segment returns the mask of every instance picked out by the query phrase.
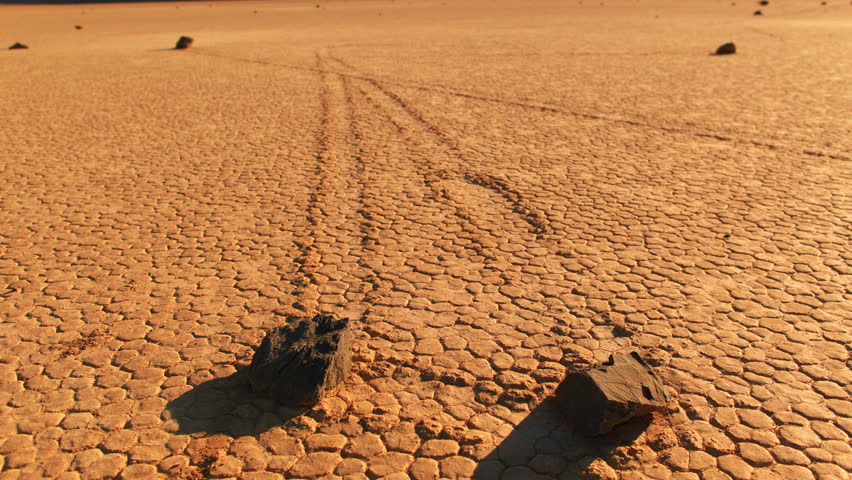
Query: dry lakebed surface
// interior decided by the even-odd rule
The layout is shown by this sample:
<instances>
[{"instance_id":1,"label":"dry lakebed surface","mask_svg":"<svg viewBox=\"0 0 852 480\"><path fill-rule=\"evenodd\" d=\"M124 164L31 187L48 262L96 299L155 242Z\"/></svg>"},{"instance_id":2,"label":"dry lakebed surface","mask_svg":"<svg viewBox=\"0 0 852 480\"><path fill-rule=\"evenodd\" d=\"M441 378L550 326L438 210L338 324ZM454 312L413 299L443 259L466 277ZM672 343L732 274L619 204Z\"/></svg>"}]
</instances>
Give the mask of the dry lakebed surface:
<instances>
[{"instance_id":1,"label":"dry lakebed surface","mask_svg":"<svg viewBox=\"0 0 852 480\"><path fill-rule=\"evenodd\" d=\"M313 0L0 6L0 479L299 479L376 480L480 479L847 480L852 469L852 281L852 6L848 1L612 0L521 1ZM351 319L352 369L339 386L310 409L295 410L253 393L246 369L266 332L287 320L319 313ZM558 409L553 394L566 374L626 352L638 352L657 372L670 399L665 409L591 438L580 434ZM734 55L710 55L728 41L736 44ZM181 35L193 38L190 49L173 49Z\"/></svg>"}]
</instances>

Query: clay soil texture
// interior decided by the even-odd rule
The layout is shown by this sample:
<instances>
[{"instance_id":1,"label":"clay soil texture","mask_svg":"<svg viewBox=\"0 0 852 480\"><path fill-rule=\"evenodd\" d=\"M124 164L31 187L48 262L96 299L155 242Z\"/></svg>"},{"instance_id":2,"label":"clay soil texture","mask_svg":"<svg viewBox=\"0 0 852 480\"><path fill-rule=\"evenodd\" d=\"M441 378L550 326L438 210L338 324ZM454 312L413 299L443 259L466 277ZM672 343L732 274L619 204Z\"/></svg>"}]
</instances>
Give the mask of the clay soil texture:
<instances>
[{"instance_id":1,"label":"clay soil texture","mask_svg":"<svg viewBox=\"0 0 852 480\"><path fill-rule=\"evenodd\" d=\"M852 5L833 1L772 2L755 18L755 2L639 0L509 2L511 1L312 1L0 6L0 383L0 479L113 479L152 478L325 479L496 479L846 480L852 466L850 385L852 170ZM355 335L352 371L335 391L310 410L289 410L253 394L244 371L264 334L288 316L319 312L350 317ZM551 396L565 373L635 349L657 369L672 399L665 411L590 440L578 434L559 413ZM725 42L736 42L735 55L709 55ZM195 39L188 50L172 49L182 34ZM20 40L29 50L5 50Z\"/></svg>"}]
</instances>

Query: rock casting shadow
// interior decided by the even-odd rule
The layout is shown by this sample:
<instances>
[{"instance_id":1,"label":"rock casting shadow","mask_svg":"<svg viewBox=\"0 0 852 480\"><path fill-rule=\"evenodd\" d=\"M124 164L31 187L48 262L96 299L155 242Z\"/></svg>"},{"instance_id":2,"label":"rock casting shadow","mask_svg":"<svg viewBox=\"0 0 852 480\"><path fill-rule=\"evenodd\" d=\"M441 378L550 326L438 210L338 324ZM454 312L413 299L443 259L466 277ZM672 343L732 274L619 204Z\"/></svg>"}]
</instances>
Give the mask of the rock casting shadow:
<instances>
[{"instance_id":1,"label":"rock casting shadow","mask_svg":"<svg viewBox=\"0 0 852 480\"><path fill-rule=\"evenodd\" d=\"M234 437L248 435L258 435L272 428L284 425L292 419L304 413L308 409L295 409L282 406L276 402L259 396L254 393L249 383L246 367L239 367L236 372L228 376L214 379L202 383L169 402L166 407L169 416L178 423L177 434L225 434Z\"/></svg>"},{"instance_id":2,"label":"rock casting shadow","mask_svg":"<svg viewBox=\"0 0 852 480\"><path fill-rule=\"evenodd\" d=\"M595 460L608 458L614 449L632 444L645 431L652 421L652 416L638 417L613 429L609 434L596 437L587 437L575 431L558 409L553 396L546 399L536 408L492 451L479 462L472 477L476 480L492 480L502 478L538 480L559 480L588 478L581 472Z\"/></svg>"}]
</instances>

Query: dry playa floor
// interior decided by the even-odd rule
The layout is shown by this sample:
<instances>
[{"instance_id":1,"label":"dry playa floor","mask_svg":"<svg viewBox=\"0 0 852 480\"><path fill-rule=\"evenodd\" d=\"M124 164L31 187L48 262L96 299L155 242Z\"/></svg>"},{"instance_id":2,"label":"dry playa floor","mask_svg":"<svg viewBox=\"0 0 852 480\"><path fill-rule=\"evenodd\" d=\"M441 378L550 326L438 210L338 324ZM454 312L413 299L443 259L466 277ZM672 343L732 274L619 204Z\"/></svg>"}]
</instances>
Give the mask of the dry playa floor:
<instances>
[{"instance_id":1,"label":"dry playa floor","mask_svg":"<svg viewBox=\"0 0 852 480\"><path fill-rule=\"evenodd\" d=\"M425 479L847 479L852 468L851 245L852 204L852 6L842 2L771 2L760 18L751 15L758 5L725 1L447 2L262 2L48 6L0 6L0 43L26 42L31 48L0 54L0 479L58 478ZM265 332L289 314L349 314L356 330L353 371L336 393L308 412L290 411L251 393L244 370ZM636 349L657 367L673 398L669 411L592 440L576 435L548 398L567 371ZM740 51L726 58L706 55L728 40ZM197 39L189 51L169 51L181 34Z\"/></svg>"}]
</instances>

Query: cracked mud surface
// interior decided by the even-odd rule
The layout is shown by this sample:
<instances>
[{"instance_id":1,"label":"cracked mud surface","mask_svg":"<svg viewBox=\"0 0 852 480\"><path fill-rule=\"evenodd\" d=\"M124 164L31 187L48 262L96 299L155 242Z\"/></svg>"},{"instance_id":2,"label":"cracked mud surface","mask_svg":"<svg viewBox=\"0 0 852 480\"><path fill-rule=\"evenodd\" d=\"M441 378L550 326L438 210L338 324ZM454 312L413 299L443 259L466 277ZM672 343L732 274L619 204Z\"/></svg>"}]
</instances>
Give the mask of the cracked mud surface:
<instances>
[{"instance_id":1,"label":"cracked mud surface","mask_svg":"<svg viewBox=\"0 0 852 480\"><path fill-rule=\"evenodd\" d=\"M31 49L0 54L0 179L0 480L17 478L464 479L846 479L852 466L850 201L852 136L849 45L852 6L770 5L755 19L752 5L681 5L657 1L518 6L501 0L457 6L426 2L241 3L0 7L0 39L26 42ZM254 349L283 316L320 312L350 316L356 333L353 371L336 392L308 411L289 410L252 394L244 372ZM633 348L657 367L673 398L669 412L629 424L602 438L584 439L573 432L548 398L566 372ZM736 41L739 54L725 58L706 55L725 41ZM166 51L182 33L197 39L191 51Z\"/></svg>"}]
</instances>

